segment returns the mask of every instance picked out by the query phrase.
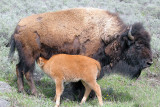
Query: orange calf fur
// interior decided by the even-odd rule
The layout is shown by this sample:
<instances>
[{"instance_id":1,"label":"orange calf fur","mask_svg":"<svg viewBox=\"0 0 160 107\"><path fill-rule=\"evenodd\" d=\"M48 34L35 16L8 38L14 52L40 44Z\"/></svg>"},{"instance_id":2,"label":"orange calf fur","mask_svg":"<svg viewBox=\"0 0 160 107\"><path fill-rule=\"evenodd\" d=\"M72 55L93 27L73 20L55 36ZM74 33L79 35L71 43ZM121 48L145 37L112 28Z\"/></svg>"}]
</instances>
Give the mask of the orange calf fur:
<instances>
[{"instance_id":1,"label":"orange calf fur","mask_svg":"<svg viewBox=\"0 0 160 107\"><path fill-rule=\"evenodd\" d=\"M79 55L71 55L63 54L59 54L53 56L48 60L41 57L37 60L38 65L42 68L44 72L50 76L54 81L55 79L56 89L56 94L54 99L56 102L56 106L59 106L60 104L60 97L63 91L63 82L76 82L80 80L81 80L85 88L85 93L81 101L81 104L85 102L88 96L92 89L94 90L98 98L100 106L101 105L103 105L100 86L97 84L96 80L99 75L100 75L101 67L99 62L91 58L85 56Z\"/></svg>"}]
</instances>

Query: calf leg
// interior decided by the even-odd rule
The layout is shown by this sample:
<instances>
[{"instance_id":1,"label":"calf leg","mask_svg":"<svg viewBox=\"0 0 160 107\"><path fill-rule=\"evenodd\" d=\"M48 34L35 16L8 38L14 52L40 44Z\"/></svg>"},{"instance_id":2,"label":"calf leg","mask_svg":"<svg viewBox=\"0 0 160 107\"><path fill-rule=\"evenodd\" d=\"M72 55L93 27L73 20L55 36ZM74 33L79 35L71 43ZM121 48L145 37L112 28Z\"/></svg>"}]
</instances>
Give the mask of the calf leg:
<instances>
[{"instance_id":1,"label":"calf leg","mask_svg":"<svg viewBox=\"0 0 160 107\"><path fill-rule=\"evenodd\" d=\"M29 71L25 73L25 76L27 80L28 84L29 85L31 90L31 94L36 95L37 95L36 87L35 86L33 78L33 72L34 71L30 70Z\"/></svg>"},{"instance_id":2,"label":"calf leg","mask_svg":"<svg viewBox=\"0 0 160 107\"><path fill-rule=\"evenodd\" d=\"M101 92L100 86L97 84L96 80L94 81L92 81L87 84L92 88L90 89L93 89L94 90L98 98L98 100L101 107L103 104Z\"/></svg>"},{"instance_id":3,"label":"calf leg","mask_svg":"<svg viewBox=\"0 0 160 107\"><path fill-rule=\"evenodd\" d=\"M20 92L24 93L25 92L24 89L24 85L23 76L23 72L21 68L20 70L20 66L21 62L19 62L16 66L16 70L17 78L18 92Z\"/></svg>"},{"instance_id":4,"label":"calf leg","mask_svg":"<svg viewBox=\"0 0 160 107\"><path fill-rule=\"evenodd\" d=\"M55 99L56 97L56 103L55 107L59 107L60 103L60 97L63 91L63 81L59 79L57 79L55 80L56 88L56 94Z\"/></svg>"},{"instance_id":5,"label":"calf leg","mask_svg":"<svg viewBox=\"0 0 160 107\"><path fill-rule=\"evenodd\" d=\"M91 91L91 89L83 80L82 83L83 84L85 88L85 92L83 97L81 101L81 105L83 102L84 104L89 95Z\"/></svg>"}]
</instances>

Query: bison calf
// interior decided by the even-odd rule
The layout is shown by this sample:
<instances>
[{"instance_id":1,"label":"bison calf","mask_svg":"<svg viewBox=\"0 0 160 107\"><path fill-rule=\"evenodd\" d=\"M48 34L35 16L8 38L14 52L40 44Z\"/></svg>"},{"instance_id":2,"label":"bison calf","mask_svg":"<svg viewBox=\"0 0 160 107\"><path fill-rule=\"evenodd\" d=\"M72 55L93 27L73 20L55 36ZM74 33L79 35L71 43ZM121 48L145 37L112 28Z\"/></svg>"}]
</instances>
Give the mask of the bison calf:
<instances>
[{"instance_id":1,"label":"bison calf","mask_svg":"<svg viewBox=\"0 0 160 107\"><path fill-rule=\"evenodd\" d=\"M91 58L85 56L77 55L58 54L53 56L48 60L44 58L40 57L37 61L38 65L43 69L45 73L49 75L54 81L55 79L56 89L56 94L54 99L56 102L56 106L59 106L60 102L60 97L63 91L63 82L76 82L80 80L83 84L85 88L86 89L83 97L81 101L81 104L85 102L92 88L94 90L98 98L100 106L101 105L103 105L100 86L97 84L96 80L97 78L100 74L101 67L99 62Z\"/></svg>"}]
</instances>

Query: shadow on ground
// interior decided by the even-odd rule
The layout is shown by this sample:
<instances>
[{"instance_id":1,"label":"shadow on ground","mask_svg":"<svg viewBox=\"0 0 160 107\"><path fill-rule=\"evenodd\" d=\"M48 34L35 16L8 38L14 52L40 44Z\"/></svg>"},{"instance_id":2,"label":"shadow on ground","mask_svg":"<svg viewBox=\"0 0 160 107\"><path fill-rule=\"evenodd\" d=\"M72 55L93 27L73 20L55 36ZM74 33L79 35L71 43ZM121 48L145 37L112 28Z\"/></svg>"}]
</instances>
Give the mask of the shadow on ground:
<instances>
[{"instance_id":1,"label":"shadow on ground","mask_svg":"<svg viewBox=\"0 0 160 107\"><path fill-rule=\"evenodd\" d=\"M121 102L125 102L132 101L133 99L133 98L129 93L125 91L126 92L118 92L112 88L111 89L110 87L101 89L102 91L102 96L104 101L110 101ZM55 93L55 85L52 81L52 83L48 81L38 81L40 82L36 82L36 86L40 88L39 89L38 91L43 93L45 97L52 98L53 100ZM68 83L68 84L63 85L65 86L64 91L61 98L64 100L76 101L80 102L82 97L83 97L84 93L83 91L83 95L81 92L81 96L80 94L79 96L80 90L77 90L73 93L71 86L72 85ZM96 97L92 97L94 96L94 93L92 92L89 99L87 100L92 100Z\"/></svg>"},{"instance_id":2,"label":"shadow on ground","mask_svg":"<svg viewBox=\"0 0 160 107\"><path fill-rule=\"evenodd\" d=\"M46 78L46 79L39 80L35 80L36 87L38 92L38 96L41 97L41 96L52 99L54 98L56 90L55 85L55 83L50 78ZM110 101L121 102L125 102L132 101L133 99L133 98L129 93L125 91L126 92L118 92L112 88L110 87L106 87L108 88L104 88L100 89L102 90L102 96L104 101ZM80 94L79 95L80 91L81 90L77 90L75 89L77 88L73 88L76 90L73 94L73 92L71 86L71 84L70 83L66 83L65 85L64 83L64 91L61 97L62 99L63 100L76 101L80 102L84 94L84 92L83 92ZM24 82L24 85L25 91L28 93L26 94L30 94L30 89L28 85L26 79ZM16 88L17 90L17 84L16 82L17 80L15 76L12 81L12 82L9 83L11 86ZM95 97L94 98L94 94L92 91L92 93L88 99L90 101L92 101Z\"/></svg>"},{"instance_id":3,"label":"shadow on ground","mask_svg":"<svg viewBox=\"0 0 160 107\"><path fill-rule=\"evenodd\" d=\"M105 88L101 89L102 91L103 100L105 101L109 101L122 102L126 102L134 100L133 99L133 97L127 92L118 92L113 89L113 88L107 87L109 88L103 89Z\"/></svg>"}]
</instances>

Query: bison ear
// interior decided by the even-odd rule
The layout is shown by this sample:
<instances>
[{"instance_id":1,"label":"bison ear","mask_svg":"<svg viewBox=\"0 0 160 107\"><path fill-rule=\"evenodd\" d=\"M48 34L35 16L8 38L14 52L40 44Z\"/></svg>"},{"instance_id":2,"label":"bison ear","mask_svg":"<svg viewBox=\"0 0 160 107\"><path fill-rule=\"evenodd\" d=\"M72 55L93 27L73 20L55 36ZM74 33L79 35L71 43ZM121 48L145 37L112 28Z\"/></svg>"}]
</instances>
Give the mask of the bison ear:
<instances>
[{"instance_id":1,"label":"bison ear","mask_svg":"<svg viewBox=\"0 0 160 107\"><path fill-rule=\"evenodd\" d=\"M133 35L131 34L133 33L132 26L131 26L127 28L125 32L121 35L120 42L121 40L121 45L122 47L126 46L130 47L129 46L134 43L135 39Z\"/></svg>"},{"instance_id":2,"label":"bison ear","mask_svg":"<svg viewBox=\"0 0 160 107\"><path fill-rule=\"evenodd\" d=\"M130 45L134 43L134 40L130 40L130 37L129 39L127 34L125 35L121 35L121 37L120 41L121 47L126 48L130 46Z\"/></svg>"}]
</instances>

